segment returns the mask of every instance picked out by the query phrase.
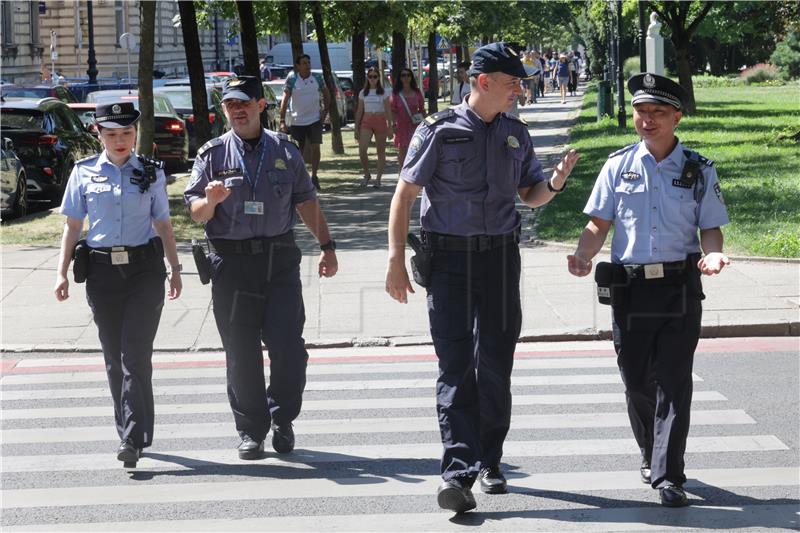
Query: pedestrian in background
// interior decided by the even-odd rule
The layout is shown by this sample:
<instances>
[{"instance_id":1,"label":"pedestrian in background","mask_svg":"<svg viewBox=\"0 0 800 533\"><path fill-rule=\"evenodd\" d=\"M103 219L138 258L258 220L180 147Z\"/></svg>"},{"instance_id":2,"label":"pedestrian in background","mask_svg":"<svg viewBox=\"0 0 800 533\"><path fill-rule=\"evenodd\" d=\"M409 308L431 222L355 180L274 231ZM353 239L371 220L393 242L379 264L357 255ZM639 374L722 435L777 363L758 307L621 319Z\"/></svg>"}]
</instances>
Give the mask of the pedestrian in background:
<instances>
[{"instance_id":1,"label":"pedestrian in background","mask_svg":"<svg viewBox=\"0 0 800 533\"><path fill-rule=\"evenodd\" d=\"M458 82L456 85L451 98L451 105L459 105L463 100L465 96L469 93L470 85L468 71L470 64L468 61L459 63L457 71L457 78Z\"/></svg>"},{"instance_id":2,"label":"pedestrian in background","mask_svg":"<svg viewBox=\"0 0 800 533\"><path fill-rule=\"evenodd\" d=\"M310 55L302 54L295 59L294 69L286 79L283 96L279 113L280 117L279 129L285 133L290 133L299 145L300 152L309 156L311 168L311 181L318 192L322 189L318 176L318 170L321 157L321 151L323 124L328 113L330 102L330 95L321 74L311 73ZM286 117L287 108L291 112L292 126L287 128ZM309 151L304 150L309 144Z\"/></svg>"},{"instance_id":3,"label":"pedestrian in background","mask_svg":"<svg viewBox=\"0 0 800 533\"><path fill-rule=\"evenodd\" d=\"M633 76L627 83L632 96L634 126L641 140L612 154L601 171L583 212L591 217L581 236L575 253L568 256L568 270L575 276L587 276L592 270L592 258L599 252L612 225L611 262L597 265L598 292L611 301L614 344L625 389L628 412L633 432L642 455L641 480L659 490L662 505L674 508L689 505L682 486L686 480L684 458L690 418L693 358L700 334L703 293L700 274L715 275L730 263L723 251L723 235L719 227L729 222L717 175L712 162L685 147L673 133L680 122L687 95L681 86L666 77L645 73Z\"/></svg>"},{"instance_id":4,"label":"pedestrian in background","mask_svg":"<svg viewBox=\"0 0 800 533\"><path fill-rule=\"evenodd\" d=\"M210 141L198 150L190 180L184 194L192 219L204 223L210 251L213 311L226 355L228 397L241 441L237 451L240 459L258 459L264 451L264 439L272 428L272 447L279 453L291 453L295 444L292 422L299 415L306 378L307 353L302 335L305 319L300 272L301 253L295 243L293 230L298 214L321 245L318 272L320 276L333 277L338 269L335 247L299 150L286 134L271 132L261 127L259 116L266 106L260 81L256 77L240 76L224 81L222 97L223 110L232 129L223 135ZM267 345L270 362L269 387L265 384L262 342Z\"/></svg>"},{"instance_id":5,"label":"pedestrian in background","mask_svg":"<svg viewBox=\"0 0 800 533\"><path fill-rule=\"evenodd\" d=\"M58 262L55 295L58 302L69 298L68 268L74 253L76 282L85 275L87 300L99 333L114 410L116 428L121 441L117 451L117 459L134 467L143 450L152 444L154 424L154 404L152 384L152 360L153 344L165 299L164 279L169 278L169 299L179 298L182 288L181 271L170 217L165 174L154 161L134 153L139 115L132 102L112 102L97 105L94 122L104 149L102 153L77 162L68 180L60 211L66 217ZM76 250L85 218L89 215L88 233ZM168 272L163 261L165 253L170 266Z\"/></svg>"},{"instance_id":6,"label":"pedestrian in background","mask_svg":"<svg viewBox=\"0 0 800 533\"><path fill-rule=\"evenodd\" d=\"M506 114L522 90L519 81L527 75L518 55L502 41L479 48L472 57L470 93L460 105L429 116L415 132L391 205L389 220L389 259L386 277L386 292L395 300L406 304L408 292L413 292L405 266L405 245L411 211L418 194L422 192L421 216L423 245L431 273L421 281L426 288L431 332L439 364L439 376L436 387L438 417L444 451L441 463L442 482L436 494L441 508L463 513L477 506L470 488L477 479L483 492L494 494L506 493L508 485L500 467L503 445L510 424L511 410L510 379L515 348L521 325L519 236L521 217L514 206L517 196L530 207L546 204L562 189L578 157L573 149L560 161L549 180L543 174L524 121Z\"/></svg>"},{"instance_id":7,"label":"pedestrian in background","mask_svg":"<svg viewBox=\"0 0 800 533\"><path fill-rule=\"evenodd\" d=\"M374 135L376 145L377 159L376 179L373 186L377 188L381 186L382 173L385 167L385 151L387 137L391 139L394 128L394 123L390 103L390 93L384 90L380 74L377 68L371 66L367 72L367 84L359 94L355 118L354 134L359 143L359 156L363 171L363 176L360 186L365 188L371 179L369 167L368 147Z\"/></svg>"},{"instance_id":8,"label":"pedestrian in background","mask_svg":"<svg viewBox=\"0 0 800 533\"><path fill-rule=\"evenodd\" d=\"M566 54L561 53L553 71L553 77L558 80L558 84L560 92L561 100L562 104L566 103L566 99L570 75L569 65Z\"/></svg>"},{"instance_id":9,"label":"pedestrian in background","mask_svg":"<svg viewBox=\"0 0 800 533\"><path fill-rule=\"evenodd\" d=\"M425 112L425 99L417 84L413 71L407 68L402 68L398 79L394 84L391 102L391 109L395 126L394 143L398 151L398 166L401 170L405 161L407 151L413 134L418 125L424 120Z\"/></svg>"}]
</instances>

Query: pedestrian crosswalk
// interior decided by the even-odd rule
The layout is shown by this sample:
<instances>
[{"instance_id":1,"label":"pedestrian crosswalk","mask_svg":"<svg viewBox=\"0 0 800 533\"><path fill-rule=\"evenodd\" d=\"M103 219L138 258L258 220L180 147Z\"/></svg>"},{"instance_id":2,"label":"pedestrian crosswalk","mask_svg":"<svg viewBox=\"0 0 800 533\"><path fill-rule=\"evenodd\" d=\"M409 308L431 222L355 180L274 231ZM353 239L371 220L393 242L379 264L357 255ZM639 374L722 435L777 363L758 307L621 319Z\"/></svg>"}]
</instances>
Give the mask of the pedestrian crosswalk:
<instances>
[{"instance_id":1,"label":"pedestrian crosswalk","mask_svg":"<svg viewBox=\"0 0 800 533\"><path fill-rule=\"evenodd\" d=\"M638 450L631 435L615 358L607 345L589 344L583 351L569 345L519 346L512 385L514 412L503 461L511 493L500 497L477 493L478 511L454 518L437 508L435 499L441 450L434 403L436 364L431 347L387 348L351 348L311 351L303 413L295 424L297 447L292 454L280 456L269 450L260 461L240 461L234 448L238 443L226 397L224 353L156 354L155 359L156 426L154 443L134 469L123 469L114 452L117 443L101 356L23 357L1 377L2 531L426 531L455 530L474 525L490 531L584 531L798 527L800 476L796 464L783 460L798 451L759 424L758 416L711 385L714 376L695 375L692 429L687 445L687 489L693 507L677 510L660 508L656 492L638 480Z\"/></svg>"}]
</instances>

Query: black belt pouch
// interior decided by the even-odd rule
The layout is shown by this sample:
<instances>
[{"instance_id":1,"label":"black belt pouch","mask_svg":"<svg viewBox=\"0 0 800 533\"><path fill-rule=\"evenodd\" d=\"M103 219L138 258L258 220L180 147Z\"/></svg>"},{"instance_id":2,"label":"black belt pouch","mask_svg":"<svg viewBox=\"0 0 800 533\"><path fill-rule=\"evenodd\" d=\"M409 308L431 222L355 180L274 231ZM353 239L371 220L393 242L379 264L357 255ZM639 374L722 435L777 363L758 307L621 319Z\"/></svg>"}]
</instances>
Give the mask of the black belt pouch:
<instances>
[{"instance_id":1,"label":"black belt pouch","mask_svg":"<svg viewBox=\"0 0 800 533\"><path fill-rule=\"evenodd\" d=\"M79 240L76 245L73 251L73 274L75 283L83 283L87 280L90 249L85 240Z\"/></svg>"}]
</instances>

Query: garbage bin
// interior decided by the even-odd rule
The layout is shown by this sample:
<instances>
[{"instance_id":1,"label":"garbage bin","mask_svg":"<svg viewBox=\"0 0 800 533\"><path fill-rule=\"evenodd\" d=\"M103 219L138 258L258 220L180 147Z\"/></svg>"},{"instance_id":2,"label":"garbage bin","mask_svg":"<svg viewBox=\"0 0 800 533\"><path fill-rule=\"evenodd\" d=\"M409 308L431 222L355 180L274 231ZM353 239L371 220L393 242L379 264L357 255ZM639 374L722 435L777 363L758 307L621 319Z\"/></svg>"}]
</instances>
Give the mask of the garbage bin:
<instances>
[{"instance_id":1,"label":"garbage bin","mask_svg":"<svg viewBox=\"0 0 800 533\"><path fill-rule=\"evenodd\" d=\"M611 82L604 80L598 82L597 116L597 120L600 121L606 116L613 117L613 103L611 91Z\"/></svg>"}]
</instances>

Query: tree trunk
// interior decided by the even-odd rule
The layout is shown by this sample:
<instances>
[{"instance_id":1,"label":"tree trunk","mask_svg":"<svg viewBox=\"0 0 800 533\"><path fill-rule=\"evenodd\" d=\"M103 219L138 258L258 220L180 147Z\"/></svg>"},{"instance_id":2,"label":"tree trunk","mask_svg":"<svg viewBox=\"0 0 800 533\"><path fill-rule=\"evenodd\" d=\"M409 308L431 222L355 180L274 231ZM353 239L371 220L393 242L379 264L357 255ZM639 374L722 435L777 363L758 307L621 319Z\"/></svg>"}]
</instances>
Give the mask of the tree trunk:
<instances>
[{"instance_id":1,"label":"tree trunk","mask_svg":"<svg viewBox=\"0 0 800 533\"><path fill-rule=\"evenodd\" d=\"M365 55L364 51L366 35L365 32L357 30L352 36L352 58L353 80L353 90L356 97L364 87L365 81Z\"/></svg>"},{"instance_id":2,"label":"tree trunk","mask_svg":"<svg viewBox=\"0 0 800 533\"><path fill-rule=\"evenodd\" d=\"M316 30L320 58L322 65L323 75L330 97L330 102L329 111L331 126L331 143L334 154L344 154L344 149L341 131L341 119L337 103L337 97L339 90L335 84L331 73L331 69L323 18L319 2L314 2L312 9L312 15Z\"/></svg>"},{"instance_id":3,"label":"tree trunk","mask_svg":"<svg viewBox=\"0 0 800 533\"><path fill-rule=\"evenodd\" d=\"M687 100L684 107L683 112L690 115L695 113L696 109L696 105L693 91L692 72L691 62L689 57L688 40L685 45L681 44L680 48L676 42L676 68L679 80L679 84L683 87L687 94Z\"/></svg>"},{"instance_id":4,"label":"tree trunk","mask_svg":"<svg viewBox=\"0 0 800 533\"><path fill-rule=\"evenodd\" d=\"M139 154L153 156L154 122L153 92L152 88L153 78L156 3L148 1L139 1L140 21L140 45L138 69L139 97L139 109L141 116L139 123L136 151Z\"/></svg>"},{"instance_id":5,"label":"tree trunk","mask_svg":"<svg viewBox=\"0 0 800 533\"><path fill-rule=\"evenodd\" d=\"M211 138L211 130L208 113L207 95L204 75L204 71L195 10L193 0L179 0L178 5L186 58L191 87L192 104L194 123L194 132L196 139L195 147L199 148Z\"/></svg>"},{"instance_id":6,"label":"tree trunk","mask_svg":"<svg viewBox=\"0 0 800 533\"><path fill-rule=\"evenodd\" d=\"M405 52L406 48L406 41L405 34L400 32L394 31L392 34L392 52L391 56L392 64L392 79L395 83L399 78L400 70L406 66L406 56Z\"/></svg>"},{"instance_id":7,"label":"tree trunk","mask_svg":"<svg viewBox=\"0 0 800 533\"><path fill-rule=\"evenodd\" d=\"M438 112L438 64L436 52L436 40L434 32L430 32L428 38L428 64L429 68L428 75L428 101L429 99L428 112L431 114Z\"/></svg>"},{"instance_id":8,"label":"tree trunk","mask_svg":"<svg viewBox=\"0 0 800 533\"><path fill-rule=\"evenodd\" d=\"M236 3L240 27L240 32L242 43L243 59L244 63L242 72L246 75L253 76L260 79L257 36L253 8L252 0L237 0Z\"/></svg>"},{"instance_id":9,"label":"tree trunk","mask_svg":"<svg viewBox=\"0 0 800 533\"><path fill-rule=\"evenodd\" d=\"M289 35L292 49L293 63L296 58L303 54L303 38L301 34L301 30L302 16L300 2L289 0L286 1L289 31Z\"/></svg>"}]
</instances>

